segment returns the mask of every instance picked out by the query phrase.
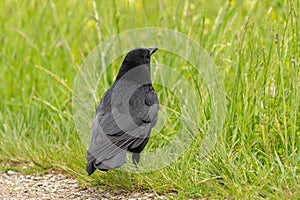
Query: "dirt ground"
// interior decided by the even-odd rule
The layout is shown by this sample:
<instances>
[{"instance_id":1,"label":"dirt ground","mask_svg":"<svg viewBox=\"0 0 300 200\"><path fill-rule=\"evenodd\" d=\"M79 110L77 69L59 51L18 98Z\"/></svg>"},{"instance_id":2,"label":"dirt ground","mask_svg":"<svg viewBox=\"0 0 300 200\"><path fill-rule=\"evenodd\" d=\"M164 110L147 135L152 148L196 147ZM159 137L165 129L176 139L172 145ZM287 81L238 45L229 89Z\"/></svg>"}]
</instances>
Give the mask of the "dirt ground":
<instances>
[{"instance_id":1,"label":"dirt ground","mask_svg":"<svg viewBox=\"0 0 300 200\"><path fill-rule=\"evenodd\" d=\"M84 188L80 187L77 180L68 177L60 173L53 171L47 174L42 175L38 174L34 175L24 175L20 173L13 171L9 171L0 173L0 199L47 199L51 200L60 199L87 199L91 200L98 199L127 199L131 200L154 199L167 199L166 197L162 196L159 197L152 193L128 192L120 190L121 191L107 191L102 189L90 187Z\"/></svg>"}]
</instances>

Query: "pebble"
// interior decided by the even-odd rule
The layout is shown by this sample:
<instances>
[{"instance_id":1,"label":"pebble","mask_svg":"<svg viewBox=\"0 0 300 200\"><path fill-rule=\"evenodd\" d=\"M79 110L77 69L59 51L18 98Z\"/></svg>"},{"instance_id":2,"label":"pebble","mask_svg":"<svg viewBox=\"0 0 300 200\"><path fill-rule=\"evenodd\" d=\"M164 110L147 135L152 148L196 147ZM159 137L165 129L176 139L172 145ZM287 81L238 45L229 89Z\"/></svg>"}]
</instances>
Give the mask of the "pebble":
<instances>
[{"instance_id":1,"label":"pebble","mask_svg":"<svg viewBox=\"0 0 300 200\"><path fill-rule=\"evenodd\" d=\"M10 175L14 175L15 173L15 172L10 170L6 172L8 173L6 174Z\"/></svg>"}]
</instances>

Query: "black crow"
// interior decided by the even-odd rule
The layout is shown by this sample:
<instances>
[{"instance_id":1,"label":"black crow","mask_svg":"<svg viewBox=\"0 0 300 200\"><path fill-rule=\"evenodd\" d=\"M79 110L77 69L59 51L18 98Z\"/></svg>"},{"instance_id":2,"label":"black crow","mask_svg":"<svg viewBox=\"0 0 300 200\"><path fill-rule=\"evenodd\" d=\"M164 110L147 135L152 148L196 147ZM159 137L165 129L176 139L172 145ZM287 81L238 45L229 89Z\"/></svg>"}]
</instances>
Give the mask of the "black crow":
<instances>
[{"instance_id":1,"label":"black crow","mask_svg":"<svg viewBox=\"0 0 300 200\"><path fill-rule=\"evenodd\" d=\"M136 166L140 159L140 153L145 147L149 139L151 130L155 126L158 116L159 104L157 96L151 82L150 69L150 58L153 53L157 51L156 47L148 48L137 48L130 51L126 56L122 63L120 70L111 88L107 90L97 107L93 123L90 144L87 154L87 159L86 170L90 176L97 168L103 171L121 167L126 160L126 151L132 152L132 161Z\"/></svg>"}]
</instances>

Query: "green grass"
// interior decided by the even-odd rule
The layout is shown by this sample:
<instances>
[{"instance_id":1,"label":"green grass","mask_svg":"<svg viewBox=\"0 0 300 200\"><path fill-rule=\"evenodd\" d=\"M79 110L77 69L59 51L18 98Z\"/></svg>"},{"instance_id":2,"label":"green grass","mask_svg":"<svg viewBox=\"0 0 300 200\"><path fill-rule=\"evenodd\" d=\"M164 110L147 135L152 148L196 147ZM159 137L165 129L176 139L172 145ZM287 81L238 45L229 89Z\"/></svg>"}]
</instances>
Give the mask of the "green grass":
<instances>
[{"instance_id":1,"label":"green grass","mask_svg":"<svg viewBox=\"0 0 300 200\"><path fill-rule=\"evenodd\" d=\"M167 0L158 2L133 0L127 1L17 1L9 0L0 2L0 81L0 159L2 163L34 163L33 171L45 171L51 168L64 170L85 183L91 183L98 186L106 185L112 188L121 187L130 190L148 190L158 193L176 192L175 198L188 198L205 197L215 199L250 199L254 198L295 199L300 197L300 68L300 43L299 16L300 4L298 0L254 1L185 1ZM202 135L201 131L195 133L195 139L188 151L168 167L158 171L139 174L116 171L101 173L88 177L85 171L85 149L76 131L72 116L72 87L80 65L91 50L101 42L122 31L143 27L164 27L182 32L200 43L211 55L225 84L227 113L222 133L214 149L202 160L200 153ZM155 61L172 66L182 66L182 71L188 79L193 80L186 67L187 63L174 59L166 52L160 51L155 54ZM202 130L210 111L209 94L203 89L205 102L198 103L200 120L198 127ZM178 111L176 98L165 98L164 90L157 86L161 103ZM121 60L116 60L105 84L108 88L115 76ZM164 137L157 136L149 146L155 148L165 143ZM174 126L165 126L163 134L170 138L174 137ZM176 121L176 115L170 113L169 124ZM16 169L3 164L2 170ZM98 95L99 99L106 88L102 88Z\"/></svg>"}]
</instances>

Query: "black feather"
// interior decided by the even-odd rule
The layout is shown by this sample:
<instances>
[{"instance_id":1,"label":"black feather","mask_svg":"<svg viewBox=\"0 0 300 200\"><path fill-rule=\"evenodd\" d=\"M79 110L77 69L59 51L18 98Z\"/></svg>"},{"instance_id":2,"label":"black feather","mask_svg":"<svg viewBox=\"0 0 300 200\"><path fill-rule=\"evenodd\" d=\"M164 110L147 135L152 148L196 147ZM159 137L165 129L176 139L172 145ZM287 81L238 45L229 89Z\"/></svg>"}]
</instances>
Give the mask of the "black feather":
<instances>
[{"instance_id":1,"label":"black feather","mask_svg":"<svg viewBox=\"0 0 300 200\"><path fill-rule=\"evenodd\" d=\"M115 81L111 88L106 91L97 107L93 124L91 138L90 147L87 153L87 159L86 170L90 176L97 168L100 170L105 171L116 168L121 167L124 163L126 159L126 151L133 152L132 159L136 166L140 159L140 155L149 140L151 130L156 124L159 108L159 104L157 96L152 86L150 72L150 57L158 48L152 47L150 48L137 48L132 50L126 55Z\"/></svg>"}]
</instances>

